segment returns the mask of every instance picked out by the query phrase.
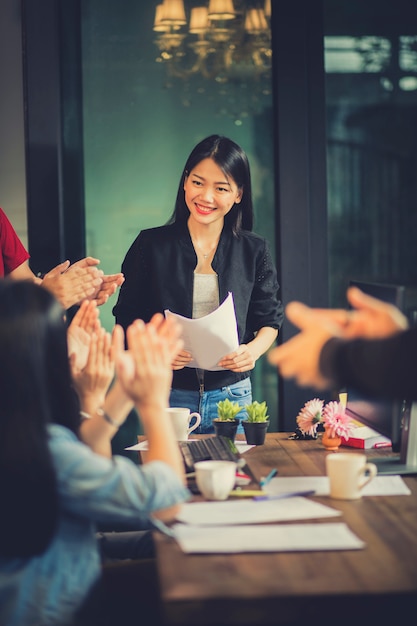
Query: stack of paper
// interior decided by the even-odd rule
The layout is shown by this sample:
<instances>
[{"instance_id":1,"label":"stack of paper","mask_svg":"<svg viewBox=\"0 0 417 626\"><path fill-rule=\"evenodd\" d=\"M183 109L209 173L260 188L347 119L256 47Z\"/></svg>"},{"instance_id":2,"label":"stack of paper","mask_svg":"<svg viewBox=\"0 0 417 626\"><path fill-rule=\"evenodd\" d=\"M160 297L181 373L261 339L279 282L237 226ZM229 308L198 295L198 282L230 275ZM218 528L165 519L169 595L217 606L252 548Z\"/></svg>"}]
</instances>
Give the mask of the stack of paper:
<instances>
[{"instance_id":1,"label":"stack of paper","mask_svg":"<svg viewBox=\"0 0 417 626\"><path fill-rule=\"evenodd\" d=\"M344 522L303 523L287 523L291 522L341 516L341 512L309 498L290 495L300 491L312 490L317 495L329 495L329 485L327 476L274 477L265 488L266 493L271 496L271 500L241 500L235 501L186 503L177 518L177 523L172 527L173 535L185 553L227 553L338 550L351 550L365 548L365 543L352 532ZM388 476L376 476L363 490L363 495L407 495L411 493L401 476Z\"/></svg>"},{"instance_id":2,"label":"stack of paper","mask_svg":"<svg viewBox=\"0 0 417 626\"><path fill-rule=\"evenodd\" d=\"M273 525L247 525L218 527L204 527L179 524L174 526L174 535L182 550L187 553L233 553L256 552L277 552L327 550L345 550L360 549L365 547L365 543L350 531L345 523L324 523L322 524L295 524Z\"/></svg>"},{"instance_id":3,"label":"stack of paper","mask_svg":"<svg viewBox=\"0 0 417 626\"><path fill-rule=\"evenodd\" d=\"M174 524L172 531L182 550L187 553L223 553L293 551L311 550L362 549L365 544L351 532L345 523L317 524L269 524L273 522L323 518L340 516L341 512L304 497L294 497L276 500L253 501L255 500L214 502L188 503L184 505L177 519L180 523Z\"/></svg>"},{"instance_id":4,"label":"stack of paper","mask_svg":"<svg viewBox=\"0 0 417 626\"><path fill-rule=\"evenodd\" d=\"M201 318L191 319L172 312L166 308L165 313L166 317L174 317L181 327L184 349L192 353L193 359L186 367L197 368L214 371L224 369L216 365L222 357L236 350L239 345L238 341L237 324L232 293L230 291L225 300L215 311Z\"/></svg>"}]
</instances>

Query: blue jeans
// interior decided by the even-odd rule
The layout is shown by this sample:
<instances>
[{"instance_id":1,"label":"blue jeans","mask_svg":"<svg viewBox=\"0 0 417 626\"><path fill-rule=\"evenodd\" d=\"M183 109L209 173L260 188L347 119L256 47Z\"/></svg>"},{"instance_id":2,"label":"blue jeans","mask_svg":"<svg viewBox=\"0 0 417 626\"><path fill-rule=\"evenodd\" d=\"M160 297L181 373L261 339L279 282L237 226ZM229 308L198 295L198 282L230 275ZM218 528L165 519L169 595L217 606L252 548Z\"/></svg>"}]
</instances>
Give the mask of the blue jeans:
<instances>
[{"instance_id":1,"label":"blue jeans","mask_svg":"<svg viewBox=\"0 0 417 626\"><path fill-rule=\"evenodd\" d=\"M232 385L213 390L205 391L201 395L199 391L195 391L178 389L171 389L170 402L170 407L185 407L189 408L191 412L198 412L201 416L201 423L199 427L190 434L191 438L193 434L209 434L214 433L214 429L212 421L217 415L217 403L227 398L231 401L237 402L243 407L252 402L252 390L250 377L247 378ZM239 419L243 419L244 415L243 410L235 416ZM240 424L237 431L239 434L244 432L242 425Z\"/></svg>"}]
</instances>

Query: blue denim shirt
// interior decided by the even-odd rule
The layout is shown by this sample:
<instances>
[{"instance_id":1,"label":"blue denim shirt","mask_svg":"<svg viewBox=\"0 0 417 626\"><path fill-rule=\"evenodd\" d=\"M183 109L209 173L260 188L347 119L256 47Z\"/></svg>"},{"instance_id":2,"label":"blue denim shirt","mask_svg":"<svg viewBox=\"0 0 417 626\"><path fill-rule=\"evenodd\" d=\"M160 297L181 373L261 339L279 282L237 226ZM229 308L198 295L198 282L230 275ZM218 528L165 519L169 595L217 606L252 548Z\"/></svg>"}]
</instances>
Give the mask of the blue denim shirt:
<instances>
[{"instance_id":1,"label":"blue denim shirt","mask_svg":"<svg viewBox=\"0 0 417 626\"><path fill-rule=\"evenodd\" d=\"M143 523L144 529L149 527L149 515L152 511L170 506L188 499L190 494L172 470L162 462L153 462L139 467L124 457L105 458L95 454L70 431L60 425L51 425L49 429L50 439L50 448L56 468L61 512L57 531L49 547L42 555L28 559L0 559L0 626L59 626L70 623L73 614L81 605L100 575L101 565L95 535L95 522L117 522L128 520ZM30 510L27 514L28 533L30 531Z\"/></svg>"}]
</instances>

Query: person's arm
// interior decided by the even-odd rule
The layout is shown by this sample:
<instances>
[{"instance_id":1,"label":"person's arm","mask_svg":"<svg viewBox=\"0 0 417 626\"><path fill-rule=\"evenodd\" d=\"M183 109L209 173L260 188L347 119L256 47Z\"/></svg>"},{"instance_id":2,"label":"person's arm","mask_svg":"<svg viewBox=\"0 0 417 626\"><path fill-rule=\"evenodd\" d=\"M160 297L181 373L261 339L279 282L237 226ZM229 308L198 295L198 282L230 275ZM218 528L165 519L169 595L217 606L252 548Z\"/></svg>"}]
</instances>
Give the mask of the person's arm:
<instances>
[{"instance_id":1,"label":"person's arm","mask_svg":"<svg viewBox=\"0 0 417 626\"><path fill-rule=\"evenodd\" d=\"M65 310L74 305L79 304L86 298L93 297L102 284L103 280L103 272L96 267L99 261L90 257L84 260L89 262L84 264L74 263L72 266L68 260L60 264L45 274L41 282L42 286L49 290L59 301Z\"/></svg>"},{"instance_id":2,"label":"person's arm","mask_svg":"<svg viewBox=\"0 0 417 626\"><path fill-rule=\"evenodd\" d=\"M182 342L179 338L180 329L172 318L165 320L161 314L156 314L147 326L140 320L135 321L127 330L128 351L120 350L117 362L117 376L125 392L134 403L141 420L148 443L148 451L145 465L154 461L162 461L170 467L185 485L184 465L172 427L165 410L169 405L169 396L172 379L171 363L175 354L182 348ZM179 510L179 504L155 513L155 517L170 522ZM119 336L122 342L122 332Z\"/></svg>"},{"instance_id":3,"label":"person's arm","mask_svg":"<svg viewBox=\"0 0 417 626\"><path fill-rule=\"evenodd\" d=\"M91 333L87 360L85 366L80 369L76 367L74 354L70 358L73 381L80 401L81 414L80 437L93 450L97 453L110 458L112 456L111 441L120 425L105 414L105 406L106 394L113 379L115 370L114 361L114 339L101 327L97 332Z\"/></svg>"},{"instance_id":4,"label":"person's arm","mask_svg":"<svg viewBox=\"0 0 417 626\"><path fill-rule=\"evenodd\" d=\"M355 301L359 308L354 311L312 309L298 302L293 302L286 306L287 319L301 330L297 335L269 352L268 357L270 363L276 366L283 377L294 378L300 386L310 386L321 390L350 385L360 387L369 384L368 392L383 394L394 394L396 388L411 392L413 386L410 382L410 378L415 381L416 367L413 361L411 343L408 348L405 341L417 331L405 331L400 328L404 323L403 316L395 307L361 294L354 293L352 297L359 296ZM395 369L402 372L403 384L396 385L397 375L393 375ZM349 340L351 335L356 334L365 339ZM394 349L395 359L389 353L389 349ZM380 340L374 339L375 335L385 338ZM380 373L391 372L386 375Z\"/></svg>"},{"instance_id":5,"label":"person's arm","mask_svg":"<svg viewBox=\"0 0 417 626\"><path fill-rule=\"evenodd\" d=\"M95 300L98 306L104 304L123 282L124 278L122 273L106 275L96 267L100 261L91 257L87 257L72 264L68 260L58 265L45 274L43 278L37 277L30 268L27 260L8 274L11 279L18 280L32 280L49 290L59 301L65 310L74 305L79 305L85 299Z\"/></svg>"},{"instance_id":6,"label":"person's arm","mask_svg":"<svg viewBox=\"0 0 417 626\"><path fill-rule=\"evenodd\" d=\"M417 328L412 328L382 339L364 339L350 340L331 338L324 344L319 356L319 369L326 380L330 381L334 388L348 387L370 396L385 398L417 400Z\"/></svg>"},{"instance_id":7,"label":"person's arm","mask_svg":"<svg viewBox=\"0 0 417 626\"><path fill-rule=\"evenodd\" d=\"M93 265L86 267L78 267L71 266L69 261L65 261L52 269L42 278L37 277L30 268L28 261L25 261L13 270L8 273L8 278L15 280L30 280L48 289L58 300L65 310L76 304L80 304L85 298L94 296L100 289L103 282L103 273Z\"/></svg>"},{"instance_id":8,"label":"person's arm","mask_svg":"<svg viewBox=\"0 0 417 626\"><path fill-rule=\"evenodd\" d=\"M29 266L29 262L26 261L7 274L7 277L13 280L30 280L36 282L41 282L41 280L37 278L30 268Z\"/></svg>"},{"instance_id":9,"label":"person's arm","mask_svg":"<svg viewBox=\"0 0 417 626\"><path fill-rule=\"evenodd\" d=\"M359 288L351 286L347 291L347 300L353 308L352 310L340 309L312 309L319 323L327 322L336 326L345 339L356 338L383 338L408 328L409 324L404 314L394 305L380 300L362 292Z\"/></svg>"},{"instance_id":10,"label":"person's arm","mask_svg":"<svg viewBox=\"0 0 417 626\"><path fill-rule=\"evenodd\" d=\"M111 295L115 293L118 287L123 281L123 274L106 275L95 267L96 263L83 265L78 262L72 265L67 260L52 269L41 278L37 277L32 271L26 261L9 273L8 277L15 280L31 280L43 286L56 297L65 310L74 305L80 304L85 298L94 299L98 305L105 303Z\"/></svg>"},{"instance_id":11,"label":"person's arm","mask_svg":"<svg viewBox=\"0 0 417 626\"><path fill-rule=\"evenodd\" d=\"M282 304L278 297L279 289L276 270L267 240L263 239L256 257L255 277L245 324L254 331L254 339L246 344L240 344L237 350L222 357L218 365L235 372L243 372L252 370L260 357L267 352L276 339L284 317Z\"/></svg>"},{"instance_id":12,"label":"person's arm","mask_svg":"<svg viewBox=\"0 0 417 626\"><path fill-rule=\"evenodd\" d=\"M22 279L31 278L31 274L28 264L29 254L16 232L12 224L2 209L0 207L0 276L13 277L12 274L17 277L22 275Z\"/></svg>"},{"instance_id":13,"label":"person's arm","mask_svg":"<svg viewBox=\"0 0 417 626\"><path fill-rule=\"evenodd\" d=\"M294 378L300 386L310 386L320 389L327 389L332 383L322 375L319 366L319 360L322 347L332 336L340 336L341 332L337 323L324 319L312 309L298 302L292 302L286 306L287 319L300 329L299 333L279 346L272 349L268 354L268 359L270 363L278 368L281 375L286 378Z\"/></svg>"}]
</instances>

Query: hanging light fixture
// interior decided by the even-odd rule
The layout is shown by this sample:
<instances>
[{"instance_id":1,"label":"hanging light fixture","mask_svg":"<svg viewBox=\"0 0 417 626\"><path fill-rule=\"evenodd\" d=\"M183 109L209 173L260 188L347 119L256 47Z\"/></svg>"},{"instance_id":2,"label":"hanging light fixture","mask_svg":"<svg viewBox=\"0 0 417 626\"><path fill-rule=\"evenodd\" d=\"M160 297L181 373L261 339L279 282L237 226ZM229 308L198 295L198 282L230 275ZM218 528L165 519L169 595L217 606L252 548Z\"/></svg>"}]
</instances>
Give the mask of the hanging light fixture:
<instances>
[{"instance_id":1,"label":"hanging light fixture","mask_svg":"<svg viewBox=\"0 0 417 626\"><path fill-rule=\"evenodd\" d=\"M233 3L233 0L210 0L208 8L208 15L211 20L228 20L236 18L236 14Z\"/></svg>"},{"instance_id":2,"label":"hanging light fixture","mask_svg":"<svg viewBox=\"0 0 417 626\"><path fill-rule=\"evenodd\" d=\"M194 6L186 10L183 0L165 0L156 7L153 30L156 34L155 42L160 52L157 61L165 64L168 75L186 80L197 74L224 84L244 77L246 81L261 80L263 75L270 74L272 57L270 28L271 4L270 0L255 1L248 3L241 0L210 0L200 6Z\"/></svg>"}]
</instances>

